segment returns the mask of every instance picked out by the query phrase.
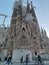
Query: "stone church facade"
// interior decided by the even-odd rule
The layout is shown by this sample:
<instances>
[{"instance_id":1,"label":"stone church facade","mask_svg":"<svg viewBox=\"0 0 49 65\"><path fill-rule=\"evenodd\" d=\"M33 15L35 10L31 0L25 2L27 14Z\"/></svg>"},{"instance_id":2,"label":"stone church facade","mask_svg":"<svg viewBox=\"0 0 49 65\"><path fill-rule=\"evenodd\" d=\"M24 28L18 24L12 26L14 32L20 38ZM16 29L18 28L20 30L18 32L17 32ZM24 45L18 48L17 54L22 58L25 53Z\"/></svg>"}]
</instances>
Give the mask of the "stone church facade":
<instances>
[{"instance_id":1,"label":"stone church facade","mask_svg":"<svg viewBox=\"0 0 49 65\"><path fill-rule=\"evenodd\" d=\"M49 55L49 39L45 30L43 29L40 30L36 16L33 5L32 6L32 1L30 6L28 0L27 1L27 6L22 6L22 0L17 0L19 1L16 1L14 5L13 12L11 20L10 27L4 28L6 27L2 28L4 27L0 27L0 56L2 56L2 57L7 55L8 51L12 51L15 50L13 51L18 50L20 51L21 49L21 53L23 51L27 51L24 53L28 52L29 49L29 53L31 51L33 53L37 52L38 53L48 53Z\"/></svg>"},{"instance_id":2,"label":"stone church facade","mask_svg":"<svg viewBox=\"0 0 49 65\"><path fill-rule=\"evenodd\" d=\"M27 1L27 7L23 6L22 5L22 1L20 0L18 1L16 1L14 6L13 11L11 22L10 27L8 34L8 41L6 47L8 50L19 49L28 49L35 53L35 52L39 53L41 48L40 47L40 31L38 23L34 9L34 8L33 6L31 1L31 9L28 1L28 0Z\"/></svg>"}]
</instances>

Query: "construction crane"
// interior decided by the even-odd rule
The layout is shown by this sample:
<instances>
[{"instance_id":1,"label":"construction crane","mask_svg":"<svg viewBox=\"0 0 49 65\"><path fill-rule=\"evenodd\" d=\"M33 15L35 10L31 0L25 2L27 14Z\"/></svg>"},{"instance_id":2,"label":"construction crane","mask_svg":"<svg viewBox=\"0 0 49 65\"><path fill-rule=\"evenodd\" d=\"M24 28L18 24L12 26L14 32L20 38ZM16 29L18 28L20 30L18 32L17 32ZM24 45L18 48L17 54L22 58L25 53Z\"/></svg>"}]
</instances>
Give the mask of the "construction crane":
<instances>
[{"instance_id":1,"label":"construction crane","mask_svg":"<svg viewBox=\"0 0 49 65\"><path fill-rule=\"evenodd\" d=\"M5 26L4 22L5 24L5 20L7 16L8 15L2 14L0 14L0 16L4 16L4 20L2 26L3 24L3 28Z\"/></svg>"},{"instance_id":2,"label":"construction crane","mask_svg":"<svg viewBox=\"0 0 49 65\"><path fill-rule=\"evenodd\" d=\"M5 21L7 17L11 17L12 16L8 16L4 14L0 14L0 16L3 16L4 18L4 20L2 25L4 28L5 24Z\"/></svg>"}]
</instances>

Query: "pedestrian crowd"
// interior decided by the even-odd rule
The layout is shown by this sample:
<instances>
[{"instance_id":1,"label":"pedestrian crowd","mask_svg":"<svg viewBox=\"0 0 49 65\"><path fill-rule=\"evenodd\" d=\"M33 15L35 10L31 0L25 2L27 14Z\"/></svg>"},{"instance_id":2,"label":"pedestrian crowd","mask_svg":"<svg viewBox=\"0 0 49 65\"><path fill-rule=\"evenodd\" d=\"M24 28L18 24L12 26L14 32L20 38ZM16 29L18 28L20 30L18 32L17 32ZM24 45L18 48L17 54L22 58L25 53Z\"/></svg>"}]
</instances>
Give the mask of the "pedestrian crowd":
<instances>
[{"instance_id":1,"label":"pedestrian crowd","mask_svg":"<svg viewBox=\"0 0 49 65\"><path fill-rule=\"evenodd\" d=\"M35 61L40 65L41 64L42 65L42 59L40 55L37 55L37 53L35 53L35 57L34 57ZM30 62L30 54L27 54L25 58L25 63L26 63L26 65L28 65L28 63ZM23 61L23 56L21 56L20 61L21 63L24 63L24 61ZM33 57L32 57L32 60L33 60ZM35 58L35 57L37 57ZM39 63L40 63L40 64Z\"/></svg>"},{"instance_id":2,"label":"pedestrian crowd","mask_svg":"<svg viewBox=\"0 0 49 65\"><path fill-rule=\"evenodd\" d=\"M7 56L4 58L4 62L5 60L8 65L11 63L12 65L12 52L8 52ZM25 61L23 61L24 57L23 59L23 56L21 56L20 61L20 63L25 63L23 62L27 63L25 64L28 65L28 64L30 61L30 54L27 54L25 58ZM37 53L35 53L36 58L35 61L39 61L37 62L42 63L42 60L40 55L37 56ZM0 56L0 60L1 62L1 58ZM33 61L33 58L32 59Z\"/></svg>"}]
</instances>

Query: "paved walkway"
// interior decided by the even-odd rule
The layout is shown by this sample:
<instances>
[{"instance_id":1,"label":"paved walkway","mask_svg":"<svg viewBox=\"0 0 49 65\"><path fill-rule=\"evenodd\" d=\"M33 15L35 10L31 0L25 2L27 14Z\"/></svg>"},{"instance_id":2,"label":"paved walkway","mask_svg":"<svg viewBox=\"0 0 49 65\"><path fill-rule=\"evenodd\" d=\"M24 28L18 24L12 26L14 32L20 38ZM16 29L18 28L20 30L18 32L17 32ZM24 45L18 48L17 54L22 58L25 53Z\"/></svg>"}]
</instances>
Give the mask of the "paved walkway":
<instances>
[{"instance_id":1,"label":"paved walkway","mask_svg":"<svg viewBox=\"0 0 49 65\"><path fill-rule=\"evenodd\" d=\"M14 63L9 65L25 65L27 64L25 63L20 63L16 62L18 63L14 62L12 62ZM32 63L28 63L28 65L40 65L42 64ZM6 62L0 62L0 65L8 65ZM49 61L45 61L43 65L49 65Z\"/></svg>"}]
</instances>

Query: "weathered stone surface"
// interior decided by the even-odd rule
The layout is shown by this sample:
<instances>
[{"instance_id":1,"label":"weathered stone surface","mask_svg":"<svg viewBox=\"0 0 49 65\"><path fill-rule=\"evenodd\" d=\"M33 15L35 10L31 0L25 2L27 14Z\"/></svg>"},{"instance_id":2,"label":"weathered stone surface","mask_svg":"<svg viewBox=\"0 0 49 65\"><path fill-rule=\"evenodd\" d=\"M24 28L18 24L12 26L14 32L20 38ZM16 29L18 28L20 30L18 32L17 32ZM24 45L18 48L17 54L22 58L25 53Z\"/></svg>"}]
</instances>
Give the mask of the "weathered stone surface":
<instances>
[{"instance_id":1,"label":"weathered stone surface","mask_svg":"<svg viewBox=\"0 0 49 65\"><path fill-rule=\"evenodd\" d=\"M31 51L35 53L36 50L38 54L39 53L40 47L40 32L38 23L36 17L34 10L35 9L30 9L28 8L29 4L25 9L27 9L25 11L27 12L26 15L23 15L26 17L21 16L21 14L20 13L22 13L18 11L21 10L19 8L18 6L20 5L18 5L14 10L13 13L10 27L9 37L7 45L7 48L12 50L13 49L28 49L33 50ZM16 11L19 12L16 14L15 10ZM33 12L29 12L28 10L32 11ZM18 7L18 9L17 11L17 7ZM15 17L14 19L12 18ZM23 12L24 14L24 10ZM20 15L20 16L19 17L19 15Z\"/></svg>"}]
</instances>

